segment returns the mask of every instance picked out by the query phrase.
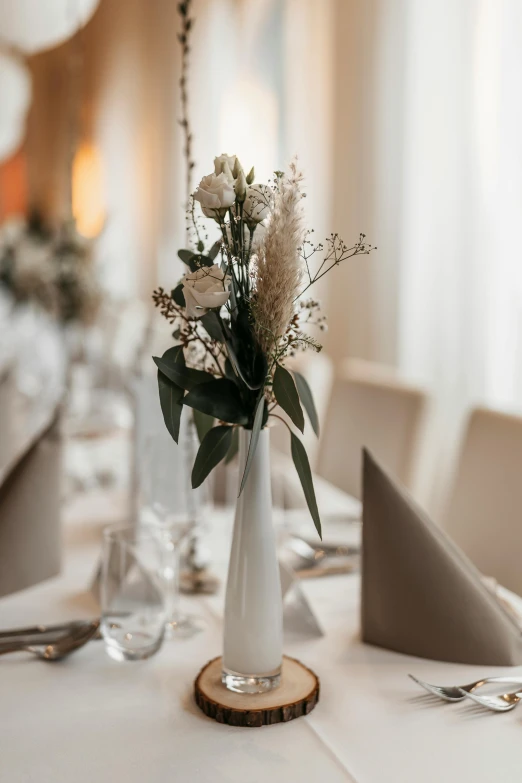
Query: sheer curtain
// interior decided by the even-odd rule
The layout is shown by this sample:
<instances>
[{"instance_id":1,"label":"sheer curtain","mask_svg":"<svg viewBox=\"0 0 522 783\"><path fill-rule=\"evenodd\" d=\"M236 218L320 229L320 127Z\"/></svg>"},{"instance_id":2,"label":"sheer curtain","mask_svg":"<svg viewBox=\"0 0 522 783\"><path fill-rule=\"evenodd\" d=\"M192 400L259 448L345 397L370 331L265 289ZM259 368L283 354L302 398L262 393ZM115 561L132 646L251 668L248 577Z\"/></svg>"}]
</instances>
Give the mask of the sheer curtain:
<instances>
[{"instance_id":1,"label":"sheer curtain","mask_svg":"<svg viewBox=\"0 0 522 783\"><path fill-rule=\"evenodd\" d=\"M519 86L522 69L522 4L517 0L411 0L404 7L406 51L404 91L404 130L402 156L401 211L398 318L398 364L403 371L420 377L435 395L431 455L438 466L451 465L451 451L467 408L475 403L522 408L522 266L518 258L517 231L522 223L522 109ZM426 470L421 493L435 510L445 476L444 466L436 482L433 471Z\"/></svg>"}]
</instances>

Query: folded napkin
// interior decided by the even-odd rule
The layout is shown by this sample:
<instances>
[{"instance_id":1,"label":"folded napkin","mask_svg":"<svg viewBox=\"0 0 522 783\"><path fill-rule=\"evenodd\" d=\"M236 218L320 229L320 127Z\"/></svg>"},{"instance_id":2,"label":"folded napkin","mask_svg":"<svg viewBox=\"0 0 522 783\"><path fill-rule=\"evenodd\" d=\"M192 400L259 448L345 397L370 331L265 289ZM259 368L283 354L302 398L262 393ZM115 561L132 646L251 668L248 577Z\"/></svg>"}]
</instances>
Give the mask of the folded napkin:
<instances>
[{"instance_id":1,"label":"folded napkin","mask_svg":"<svg viewBox=\"0 0 522 783\"><path fill-rule=\"evenodd\" d=\"M522 664L522 635L514 620L483 582L480 573L445 533L431 521L409 496L378 464L365 450L363 469L363 542L361 623L363 641L409 655L445 661L478 665L507 666Z\"/></svg>"},{"instance_id":2,"label":"folded napkin","mask_svg":"<svg viewBox=\"0 0 522 783\"><path fill-rule=\"evenodd\" d=\"M0 487L0 596L23 589L57 574L60 568L61 535L60 518L61 442L57 417L52 423L27 450L11 470Z\"/></svg>"}]
</instances>

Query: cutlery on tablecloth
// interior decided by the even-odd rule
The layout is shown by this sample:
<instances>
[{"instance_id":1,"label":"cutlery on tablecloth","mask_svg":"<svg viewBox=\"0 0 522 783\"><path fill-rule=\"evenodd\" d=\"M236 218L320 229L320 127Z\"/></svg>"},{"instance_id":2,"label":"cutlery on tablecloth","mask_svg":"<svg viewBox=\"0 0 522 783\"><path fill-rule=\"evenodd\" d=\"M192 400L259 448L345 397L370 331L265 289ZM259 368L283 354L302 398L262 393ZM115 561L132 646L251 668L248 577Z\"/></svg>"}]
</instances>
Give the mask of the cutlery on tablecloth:
<instances>
[{"instance_id":1,"label":"cutlery on tablecloth","mask_svg":"<svg viewBox=\"0 0 522 783\"><path fill-rule=\"evenodd\" d=\"M89 620L74 620L56 624L46 625L43 624L11 629L7 629L0 631L0 642L21 637L27 637L56 634L62 635L67 632L71 631L75 628L83 626L87 623L92 622Z\"/></svg>"},{"instance_id":2,"label":"cutlery on tablecloth","mask_svg":"<svg viewBox=\"0 0 522 783\"><path fill-rule=\"evenodd\" d=\"M18 641L11 644L6 644L0 648L0 655L16 652L29 652L46 661L57 661L62 659L84 646L96 636L99 630L100 622L97 620L89 623L85 623L85 627L76 628L73 632L50 644L43 642L29 644Z\"/></svg>"},{"instance_id":3,"label":"cutlery on tablecloth","mask_svg":"<svg viewBox=\"0 0 522 783\"><path fill-rule=\"evenodd\" d=\"M522 699L522 689L515 692L493 696L479 696L473 693L467 693L462 688L463 698L469 698L481 706L495 712L506 712L515 708Z\"/></svg>"},{"instance_id":4,"label":"cutlery on tablecloth","mask_svg":"<svg viewBox=\"0 0 522 783\"><path fill-rule=\"evenodd\" d=\"M296 576L300 579L315 579L323 577L355 573L359 569L353 564L348 563L344 564L334 564L321 566L317 566L310 568L302 568L295 571Z\"/></svg>"},{"instance_id":5,"label":"cutlery on tablecloth","mask_svg":"<svg viewBox=\"0 0 522 783\"><path fill-rule=\"evenodd\" d=\"M292 536L286 544L287 557L283 559L289 560L289 564L300 578L312 578L330 575L351 573L359 568L359 548L349 546L337 547L328 550L320 546L314 547L301 538Z\"/></svg>"},{"instance_id":6,"label":"cutlery on tablecloth","mask_svg":"<svg viewBox=\"0 0 522 783\"><path fill-rule=\"evenodd\" d=\"M448 702L457 702L463 700L477 689L485 685L494 684L509 684L522 686L522 679L517 679L506 677L493 677L481 679L467 685L459 686L439 686L428 683L417 678L413 674L407 675L416 683L430 693Z\"/></svg>"},{"instance_id":7,"label":"cutlery on tablecloth","mask_svg":"<svg viewBox=\"0 0 522 783\"><path fill-rule=\"evenodd\" d=\"M0 632L0 651L15 644L24 645L33 645L52 644L59 641L69 636L77 631L81 631L90 626L93 620L77 620L51 625L30 626L23 628L19 628ZM97 639L101 639L101 632L98 630L97 634L92 638Z\"/></svg>"},{"instance_id":8,"label":"cutlery on tablecloth","mask_svg":"<svg viewBox=\"0 0 522 783\"><path fill-rule=\"evenodd\" d=\"M320 561L327 557L337 556L342 557L355 556L360 555L360 547L351 545L345 545L322 543L313 543L308 541L303 538L295 536L291 536L287 542L287 546L293 553L301 558L305 561L311 563Z\"/></svg>"}]
</instances>

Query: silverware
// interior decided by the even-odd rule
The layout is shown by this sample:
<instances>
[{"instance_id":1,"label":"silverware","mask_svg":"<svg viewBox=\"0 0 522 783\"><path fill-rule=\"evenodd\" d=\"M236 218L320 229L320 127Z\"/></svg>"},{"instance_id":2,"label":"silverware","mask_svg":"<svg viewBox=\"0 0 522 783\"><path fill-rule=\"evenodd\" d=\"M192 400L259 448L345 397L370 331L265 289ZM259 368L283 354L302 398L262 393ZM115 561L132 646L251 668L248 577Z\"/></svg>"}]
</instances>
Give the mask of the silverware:
<instances>
[{"instance_id":1,"label":"silverware","mask_svg":"<svg viewBox=\"0 0 522 783\"><path fill-rule=\"evenodd\" d=\"M37 625L14 629L0 631L0 643L6 640L35 637L41 637L45 635L46 638L53 636L61 637L66 633L72 631L77 628L83 627L91 621L85 620L75 620L52 625Z\"/></svg>"},{"instance_id":2,"label":"silverware","mask_svg":"<svg viewBox=\"0 0 522 783\"><path fill-rule=\"evenodd\" d=\"M59 661L85 645L98 634L100 622L97 620L85 624L84 627L76 628L71 634L64 636L57 641L47 644L45 642L29 644L23 643L19 641L4 645L0 650L0 655L7 654L13 652L20 652L27 651L46 661Z\"/></svg>"},{"instance_id":3,"label":"silverware","mask_svg":"<svg viewBox=\"0 0 522 783\"><path fill-rule=\"evenodd\" d=\"M481 679L467 685L460 686L438 686L428 683L417 678L413 674L407 675L416 683L432 694L448 702L456 702L464 700L466 696L471 694L477 689L486 684L509 684L522 686L522 680L519 680L507 677L494 677ZM477 699L478 697L470 696Z\"/></svg>"},{"instance_id":4,"label":"silverware","mask_svg":"<svg viewBox=\"0 0 522 783\"><path fill-rule=\"evenodd\" d=\"M317 542L303 537L293 536L292 538L296 541L304 542L308 547L317 553L322 553L326 556L353 556L360 555L361 551L360 545L338 544L323 542Z\"/></svg>"},{"instance_id":5,"label":"silverware","mask_svg":"<svg viewBox=\"0 0 522 783\"><path fill-rule=\"evenodd\" d=\"M346 560L347 557L356 556L360 554L359 548L347 546L339 547L328 547L320 545L312 546L306 541L298 537L292 536L288 540L286 545L293 555L297 557L298 561L294 568L295 569L315 567L323 563L326 558Z\"/></svg>"},{"instance_id":6,"label":"silverware","mask_svg":"<svg viewBox=\"0 0 522 783\"><path fill-rule=\"evenodd\" d=\"M479 696L475 694L466 692L462 689L463 698L467 698L471 699L478 704L494 712L506 712L515 708L522 698L522 691L518 691L510 693L493 696Z\"/></svg>"},{"instance_id":7,"label":"silverware","mask_svg":"<svg viewBox=\"0 0 522 783\"><path fill-rule=\"evenodd\" d=\"M357 571L357 566L353 563L347 562L343 564L320 565L309 568L302 568L295 571L296 575L301 579L313 579L330 576L350 574Z\"/></svg>"}]
</instances>

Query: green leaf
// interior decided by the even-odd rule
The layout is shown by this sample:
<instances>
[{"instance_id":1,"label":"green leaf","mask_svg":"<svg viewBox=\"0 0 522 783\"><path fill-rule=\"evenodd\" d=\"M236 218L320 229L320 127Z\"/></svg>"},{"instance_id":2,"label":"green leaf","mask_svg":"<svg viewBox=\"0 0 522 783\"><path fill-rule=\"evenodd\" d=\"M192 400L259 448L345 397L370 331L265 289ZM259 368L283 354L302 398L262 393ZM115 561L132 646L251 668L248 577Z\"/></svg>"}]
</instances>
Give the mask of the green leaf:
<instances>
[{"instance_id":1,"label":"green leaf","mask_svg":"<svg viewBox=\"0 0 522 783\"><path fill-rule=\"evenodd\" d=\"M185 366L185 359L183 351L183 347L180 345L176 345L166 350L162 356L162 360L168 363L173 363L171 362L182 364L180 365Z\"/></svg>"},{"instance_id":2,"label":"green leaf","mask_svg":"<svg viewBox=\"0 0 522 783\"><path fill-rule=\"evenodd\" d=\"M238 497L242 493L250 470L257 446L264 416L265 404L264 392L262 391L259 396L256 409L253 426L250 439L248 452Z\"/></svg>"},{"instance_id":3,"label":"green leaf","mask_svg":"<svg viewBox=\"0 0 522 783\"><path fill-rule=\"evenodd\" d=\"M171 292L171 296L174 302L180 307L185 307L186 305L185 298L183 292L183 283L179 283Z\"/></svg>"},{"instance_id":4,"label":"green leaf","mask_svg":"<svg viewBox=\"0 0 522 783\"><path fill-rule=\"evenodd\" d=\"M294 371L293 373L298 393L301 401L309 418L312 427L317 437L319 437L320 431L319 421L312 393L307 381L300 373Z\"/></svg>"},{"instance_id":5,"label":"green leaf","mask_svg":"<svg viewBox=\"0 0 522 783\"><path fill-rule=\"evenodd\" d=\"M165 424L174 441L178 444L179 436L180 420L183 407L182 402L184 394L184 390L158 370L158 383L160 403ZM185 364L185 359L182 346L178 345L170 348L164 353L162 359L170 363L176 363L183 367Z\"/></svg>"},{"instance_id":6,"label":"green leaf","mask_svg":"<svg viewBox=\"0 0 522 783\"><path fill-rule=\"evenodd\" d=\"M213 427L214 423L214 417L208 415L198 410L194 409L193 412L194 421L200 443L201 443L209 430Z\"/></svg>"},{"instance_id":7,"label":"green leaf","mask_svg":"<svg viewBox=\"0 0 522 783\"><path fill-rule=\"evenodd\" d=\"M195 267L194 271L199 268L204 267L209 267L213 266L214 262L209 256L199 254L195 257L194 262Z\"/></svg>"},{"instance_id":8,"label":"green leaf","mask_svg":"<svg viewBox=\"0 0 522 783\"><path fill-rule=\"evenodd\" d=\"M223 343L224 341L224 337L219 318L216 312L211 310L206 313L199 319L205 329L210 337L218 342Z\"/></svg>"},{"instance_id":9,"label":"green leaf","mask_svg":"<svg viewBox=\"0 0 522 783\"><path fill-rule=\"evenodd\" d=\"M261 370L257 374L259 378L255 381L250 380L242 369L230 340L226 340L226 346L229 360L231 364L236 371L238 376L249 389L253 391L256 391L265 385L265 377L266 373L264 365Z\"/></svg>"},{"instance_id":10,"label":"green leaf","mask_svg":"<svg viewBox=\"0 0 522 783\"><path fill-rule=\"evenodd\" d=\"M164 358L153 357L153 360L160 371L175 384L189 391L198 385L202 384L206 384L213 381L214 377L209 373L189 368L187 368L178 362L172 361L165 361Z\"/></svg>"},{"instance_id":11,"label":"green leaf","mask_svg":"<svg viewBox=\"0 0 522 783\"><path fill-rule=\"evenodd\" d=\"M285 368L278 364L274 374L273 387L273 391L277 401L280 406L288 415L296 427L302 432L304 431L304 417L295 383L291 375Z\"/></svg>"},{"instance_id":12,"label":"green leaf","mask_svg":"<svg viewBox=\"0 0 522 783\"><path fill-rule=\"evenodd\" d=\"M184 390L179 387L166 377L158 370L158 381L160 404L165 424L169 433L177 444L179 440L180 420L183 407L181 400L183 400Z\"/></svg>"},{"instance_id":13,"label":"green leaf","mask_svg":"<svg viewBox=\"0 0 522 783\"><path fill-rule=\"evenodd\" d=\"M226 455L229 449L232 437L232 427L222 425L211 429L207 433L201 444L196 457L192 472L192 486L194 489L200 486L212 470Z\"/></svg>"},{"instance_id":14,"label":"green leaf","mask_svg":"<svg viewBox=\"0 0 522 783\"><path fill-rule=\"evenodd\" d=\"M220 250L222 245L222 241L221 240L217 240L212 246L208 254L209 257L213 262Z\"/></svg>"},{"instance_id":15,"label":"green leaf","mask_svg":"<svg viewBox=\"0 0 522 783\"><path fill-rule=\"evenodd\" d=\"M186 264L190 266L191 262L196 255L193 251L186 249L179 249L178 252L178 257Z\"/></svg>"},{"instance_id":16,"label":"green leaf","mask_svg":"<svg viewBox=\"0 0 522 783\"><path fill-rule=\"evenodd\" d=\"M237 384L239 379L237 375L229 358L227 357L225 361L224 371L225 373L225 377Z\"/></svg>"},{"instance_id":17,"label":"green leaf","mask_svg":"<svg viewBox=\"0 0 522 783\"><path fill-rule=\"evenodd\" d=\"M322 541L322 536L321 523L314 488L311 470L305 448L297 436L291 433L291 451L293 460L302 486L309 510L320 538Z\"/></svg>"},{"instance_id":18,"label":"green leaf","mask_svg":"<svg viewBox=\"0 0 522 783\"><path fill-rule=\"evenodd\" d=\"M220 378L206 383L194 386L190 392L183 400L184 404L201 411L220 420L232 423L245 425L248 421L248 416L243 407L241 397L237 387L231 380Z\"/></svg>"},{"instance_id":19,"label":"green leaf","mask_svg":"<svg viewBox=\"0 0 522 783\"><path fill-rule=\"evenodd\" d=\"M225 465L227 465L233 460L237 453L239 448L239 427L234 427L230 446L225 459Z\"/></svg>"}]
</instances>

